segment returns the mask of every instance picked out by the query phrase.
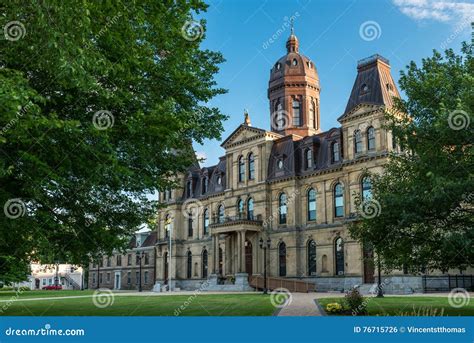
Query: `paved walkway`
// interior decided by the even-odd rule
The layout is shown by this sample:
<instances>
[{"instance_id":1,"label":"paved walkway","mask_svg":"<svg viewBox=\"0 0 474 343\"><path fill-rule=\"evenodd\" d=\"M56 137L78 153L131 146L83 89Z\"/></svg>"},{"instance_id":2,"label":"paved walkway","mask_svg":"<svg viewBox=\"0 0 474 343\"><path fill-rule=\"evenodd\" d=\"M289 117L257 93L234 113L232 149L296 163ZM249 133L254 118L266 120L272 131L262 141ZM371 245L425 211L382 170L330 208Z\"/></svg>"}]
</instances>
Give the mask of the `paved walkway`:
<instances>
[{"instance_id":1,"label":"paved walkway","mask_svg":"<svg viewBox=\"0 0 474 343\"><path fill-rule=\"evenodd\" d=\"M291 302L288 305L284 307L278 312L277 316L320 316L322 315L319 309L316 305L315 300L317 297L316 293L293 293Z\"/></svg>"}]
</instances>

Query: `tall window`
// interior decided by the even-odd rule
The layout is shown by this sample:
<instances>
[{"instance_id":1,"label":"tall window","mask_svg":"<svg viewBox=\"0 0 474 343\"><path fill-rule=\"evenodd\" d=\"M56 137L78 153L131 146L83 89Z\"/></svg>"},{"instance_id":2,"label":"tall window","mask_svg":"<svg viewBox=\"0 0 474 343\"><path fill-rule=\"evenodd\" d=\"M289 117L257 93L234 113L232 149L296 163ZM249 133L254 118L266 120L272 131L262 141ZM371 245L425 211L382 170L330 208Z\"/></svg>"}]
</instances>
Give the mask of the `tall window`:
<instances>
[{"instance_id":1,"label":"tall window","mask_svg":"<svg viewBox=\"0 0 474 343\"><path fill-rule=\"evenodd\" d=\"M209 222L209 210L207 209L205 209L203 216L203 234L206 235L208 234Z\"/></svg>"},{"instance_id":2,"label":"tall window","mask_svg":"<svg viewBox=\"0 0 474 343\"><path fill-rule=\"evenodd\" d=\"M193 214L190 210L190 212L188 212L188 237L192 237L193 235Z\"/></svg>"},{"instance_id":3,"label":"tall window","mask_svg":"<svg viewBox=\"0 0 474 343\"><path fill-rule=\"evenodd\" d=\"M145 253L144 256L144 264L147 265L149 264L149 253Z\"/></svg>"},{"instance_id":4,"label":"tall window","mask_svg":"<svg viewBox=\"0 0 474 343\"><path fill-rule=\"evenodd\" d=\"M249 180L253 180L255 177L255 168L254 157L253 153L250 153L248 157L248 176Z\"/></svg>"},{"instance_id":5,"label":"tall window","mask_svg":"<svg viewBox=\"0 0 474 343\"><path fill-rule=\"evenodd\" d=\"M336 275L343 275L344 273L344 250L343 241L341 237L340 237L336 239L335 244L335 250L336 270Z\"/></svg>"},{"instance_id":6,"label":"tall window","mask_svg":"<svg viewBox=\"0 0 474 343\"><path fill-rule=\"evenodd\" d=\"M313 161L313 154L311 149L306 149L305 152L305 168L308 169L312 167Z\"/></svg>"},{"instance_id":7,"label":"tall window","mask_svg":"<svg viewBox=\"0 0 474 343\"><path fill-rule=\"evenodd\" d=\"M316 129L315 111L315 105L314 101L311 101L310 105L309 118L309 127L312 128Z\"/></svg>"},{"instance_id":8,"label":"tall window","mask_svg":"<svg viewBox=\"0 0 474 343\"><path fill-rule=\"evenodd\" d=\"M283 113L283 109L282 104L278 101L275 108L276 110L276 114L275 125L277 129L278 130L282 130L285 125L285 119Z\"/></svg>"},{"instance_id":9,"label":"tall window","mask_svg":"<svg viewBox=\"0 0 474 343\"><path fill-rule=\"evenodd\" d=\"M243 156L240 156L238 162L238 172L239 178L238 176L239 182L243 182L244 181L245 173L245 165Z\"/></svg>"},{"instance_id":10,"label":"tall window","mask_svg":"<svg viewBox=\"0 0 474 343\"><path fill-rule=\"evenodd\" d=\"M130 266L132 265L132 256L133 255L129 254L127 256L127 265Z\"/></svg>"},{"instance_id":11,"label":"tall window","mask_svg":"<svg viewBox=\"0 0 474 343\"><path fill-rule=\"evenodd\" d=\"M116 258L116 264L117 266L121 266L122 264L122 257L121 255L117 255Z\"/></svg>"},{"instance_id":12,"label":"tall window","mask_svg":"<svg viewBox=\"0 0 474 343\"><path fill-rule=\"evenodd\" d=\"M237 205L238 217L239 219L243 219L244 215L244 201L241 199L239 199Z\"/></svg>"},{"instance_id":13,"label":"tall window","mask_svg":"<svg viewBox=\"0 0 474 343\"><path fill-rule=\"evenodd\" d=\"M341 183L337 183L334 188L334 209L335 217L343 217L344 212L344 208L343 189Z\"/></svg>"},{"instance_id":14,"label":"tall window","mask_svg":"<svg viewBox=\"0 0 474 343\"><path fill-rule=\"evenodd\" d=\"M204 250L202 253L202 278L207 278L208 274L208 254L207 250Z\"/></svg>"},{"instance_id":15,"label":"tall window","mask_svg":"<svg viewBox=\"0 0 474 343\"><path fill-rule=\"evenodd\" d=\"M372 187L371 180L369 176L365 176L362 180L362 201L369 199L372 197Z\"/></svg>"},{"instance_id":16,"label":"tall window","mask_svg":"<svg viewBox=\"0 0 474 343\"><path fill-rule=\"evenodd\" d=\"M310 189L309 189L307 194L308 198L307 207L307 217L308 221L312 221L316 220L316 191L312 188Z\"/></svg>"},{"instance_id":17,"label":"tall window","mask_svg":"<svg viewBox=\"0 0 474 343\"><path fill-rule=\"evenodd\" d=\"M362 151L362 136L360 130L356 130L355 132L354 130L354 149L355 153L361 153Z\"/></svg>"},{"instance_id":18,"label":"tall window","mask_svg":"<svg viewBox=\"0 0 474 343\"><path fill-rule=\"evenodd\" d=\"M293 126L300 126L301 124L301 119L300 106L300 102L296 100L293 100L292 104L293 114Z\"/></svg>"},{"instance_id":19,"label":"tall window","mask_svg":"<svg viewBox=\"0 0 474 343\"><path fill-rule=\"evenodd\" d=\"M332 145L332 162L334 163L339 162L340 158L340 150L339 143L337 142L333 142Z\"/></svg>"},{"instance_id":20,"label":"tall window","mask_svg":"<svg viewBox=\"0 0 474 343\"><path fill-rule=\"evenodd\" d=\"M375 131L373 127L369 127L367 130L367 149L370 150L375 150Z\"/></svg>"},{"instance_id":21,"label":"tall window","mask_svg":"<svg viewBox=\"0 0 474 343\"><path fill-rule=\"evenodd\" d=\"M278 247L279 261L279 276L286 276L286 244L283 242L281 242Z\"/></svg>"},{"instance_id":22,"label":"tall window","mask_svg":"<svg viewBox=\"0 0 474 343\"><path fill-rule=\"evenodd\" d=\"M168 238L170 233L171 227L171 220L170 215L166 215L165 219L165 223L164 227L165 231L165 238Z\"/></svg>"},{"instance_id":23,"label":"tall window","mask_svg":"<svg viewBox=\"0 0 474 343\"><path fill-rule=\"evenodd\" d=\"M253 220L254 218L254 202L252 198L249 198L247 202L247 219L249 220Z\"/></svg>"},{"instance_id":24,"label":"tall window","mask_svg":"<svg viewBox=\"0 0 474 343\"><path fill-rule=\"evenodd\" d=\"M207 192L208 188L208 178L206 177L205 176L202 180L202 194L208 193Z\"/></svg>"},{"instance_id":25,"label":"tall window","mask_svg":"<svg viewBox=\"0 0 474 343\"><path fill-rule=\"evenodd\" d=\"M281 193L279 197L279 223L282 224L286 224L287 220L287 198L285 193Z\"/></svg>"},{"instance_id":26,"label":"tall window","mask_svg":"<svg viewBox=\"0 0 474 343\"><path fill-rule=\"evenodd\" d=\"M191 251L188 251L187 254L187 277L189 280L192 276L192 255Z\"/></svg>"},{"instance_id":27,"label":"tall window","mask_svg":"<svg viewBox=\"0 0 474 343\"><path fill-rule=\"evenodd\" d=\"M172 190L170 189L168 189L164 192L168 194L167 195L168 200L171 200L172 196Z\"/></svg>"},{"instance_id":28,"label":"tall window","mask_svg":"<svg viewBox=\"0 0 474 343\"><path fill-rule=\"evenodd\" d=\"M222 205L221 204L218 208L218 219L219 223L223 223L225 219L225 217L224 206Z\"/></svg>"},{"instance_id":29,"label":"tall window","mask_svg":"<svg viewBox=\"0 0 474 343\"><path fill-rule=\"evenodd\" d=\"M316 244L314 240L310 240L308 243L307 248L307 255L308 261L307 259L308 271L308 276L316 275Z\"/></svg>"},{"instance_id":30,"label":"tall window","mask_svg":"<svg viewBox=\"0 0 474 343\"><path fill-rule=\"evenodd\" d=\"M192 182L190 179L188 182L187 180L186 189L186 195L188 198L191 197L192 191Z\"/></svg>"}]
</instances>

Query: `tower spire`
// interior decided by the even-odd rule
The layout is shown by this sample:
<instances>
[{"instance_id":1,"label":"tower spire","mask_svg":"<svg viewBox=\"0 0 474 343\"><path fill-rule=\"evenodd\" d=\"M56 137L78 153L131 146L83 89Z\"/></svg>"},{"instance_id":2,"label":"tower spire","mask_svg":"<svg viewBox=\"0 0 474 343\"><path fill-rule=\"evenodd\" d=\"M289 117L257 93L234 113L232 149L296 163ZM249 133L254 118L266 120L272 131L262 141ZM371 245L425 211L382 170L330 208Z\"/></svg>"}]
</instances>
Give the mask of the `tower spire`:
<instances>
[{"instance_id":1,"label":"tower spire","mask_svg":"<svg viewBox=\"0 0 474 343\"><path fill-rule=\"evenodd\" d=\"M294 19L292 16L290 20L291 30L291 35L294 35Z\"/></svg>"}]
</instances>

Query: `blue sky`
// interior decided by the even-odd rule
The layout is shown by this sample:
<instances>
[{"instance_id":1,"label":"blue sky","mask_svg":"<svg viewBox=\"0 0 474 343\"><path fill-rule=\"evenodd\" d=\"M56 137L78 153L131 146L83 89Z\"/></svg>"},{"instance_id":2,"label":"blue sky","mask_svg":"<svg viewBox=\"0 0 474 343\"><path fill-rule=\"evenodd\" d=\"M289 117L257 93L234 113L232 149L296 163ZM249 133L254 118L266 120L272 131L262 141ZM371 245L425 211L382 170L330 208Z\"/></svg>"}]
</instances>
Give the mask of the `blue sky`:
<instances>
[{"instance_id":1,"label":"blue sky","mask_svg":"<svg viewBox=\"0 0 474 343\"><path fill-rule=\"evenodd\" d=\"M219 86L228 89L228 93L215 98L208 104L219 108L230 117L224 124L223 140L242 122L244 109L248 109L253 126L269 130L270 125L267 89L270 69L277 59L286 53L285 44L290 33L289 18L294 17L295 33L300 43L300 52L312 59L318 70L321 86L321 127L325 131L338 125L337 119L343 112L356 76L356 65L358 60L378 53L389 59L395 81L399 80L399 72L412 60L418 63L423 58L431 55L433 49L453 48L458 51L463 40L469 40L471 33L470 23L473 19L474 4L472 0L271 0L213 0L207 1L210 6L207 13L198 16L207 19L206 35L202 47L222 52L226 60L216 78ZM202 145L194 144L198 156L207 158L201 165L206 166L215 164L224 153L219 141L213 140Z\"/></svg>"}]
</instances>

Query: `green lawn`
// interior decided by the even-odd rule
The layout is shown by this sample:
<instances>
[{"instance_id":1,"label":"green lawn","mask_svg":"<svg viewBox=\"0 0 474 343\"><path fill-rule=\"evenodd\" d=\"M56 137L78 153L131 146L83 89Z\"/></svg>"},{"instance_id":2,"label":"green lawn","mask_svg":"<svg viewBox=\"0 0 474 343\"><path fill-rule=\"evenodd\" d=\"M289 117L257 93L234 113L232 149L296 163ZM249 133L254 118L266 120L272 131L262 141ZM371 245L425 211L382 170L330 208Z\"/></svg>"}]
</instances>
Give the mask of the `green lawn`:
<instances>
[{"instance_id":1,"label":"green lawn","mask_svg":"<svg viewBox=\"0 0 474 343\"><path fill-rule=\"evenodd\" d=\"M94 305L92 297L82 298L38 300L30 301L22 301L23 297L11 303L0 302L0 314L4 316L173 316L177 314L183 316L270 316L277 310L270 304L270 297L259 294L235 294L209 295L201 294L196 296L184 295L144 296L115 296L112 304L103 308L99 308ZM73 295L82 295L87 293L74 291ZM65 291L61 291L55 296L64 295ZM46 292L40 292L42 296Z\"/></svg>"},{"instance_id":2,"label":"green lawn","mask_svg":"<svg viewBox=\"0 0 474 343\"><path fill-rule=\"evenodd\" d=\"M401 311L403 313L416 311L428 308L437 310L438 315L443 308L444 310L444 316L456 316L460 315L467 316L474 316L474 301L470 301L469 305L459 308L454 308L450 306L447 297L418 297L414 296L406 297L395 297L385 296L384 298L368 297L366 299L367 307L369 315L400 315ZM344 305L344 298L322 298L317 300L323 309L325 309L327 304L337 302ZM329 312L328 315L332 315Z\"/></svg>"},{"instance_id":3,"label":"green lawn","mask_svg":"<svg viewBox=\"0 0 474 343\"><path fill-rule=\"evenodd\" d=\"M41 290L36 291L26 291L18 293L18 298L29 298L52 297L60 297L74 295L74 296L79 295L92 295L95 290L86 290L82 291L68 290L53 291ZM0 291L0 300L8 300L13 297L17 297L17 291Z\"/></svg>"}]
</instances>

